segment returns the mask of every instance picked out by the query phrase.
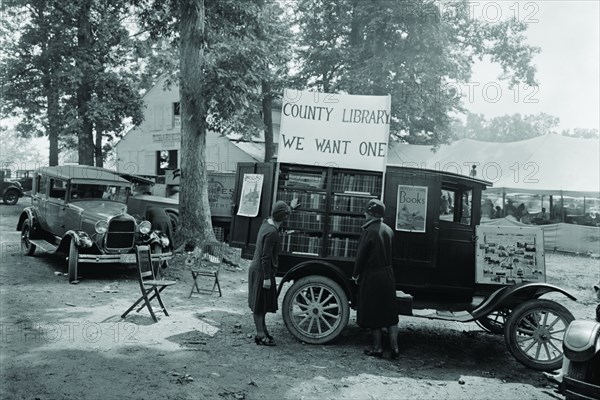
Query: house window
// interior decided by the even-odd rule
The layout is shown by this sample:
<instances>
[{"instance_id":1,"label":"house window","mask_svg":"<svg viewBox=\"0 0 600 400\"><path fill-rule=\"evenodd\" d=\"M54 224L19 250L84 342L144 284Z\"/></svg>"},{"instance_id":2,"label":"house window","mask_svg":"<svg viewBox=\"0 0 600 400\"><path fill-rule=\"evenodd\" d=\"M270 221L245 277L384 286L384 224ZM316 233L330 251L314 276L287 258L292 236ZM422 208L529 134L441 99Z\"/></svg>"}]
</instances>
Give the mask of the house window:
<instances>
[{"instance_id":1,"label":"house window","mask_svg":"<svg viewBox=\"0 0 600 400\"><path fill-rule=\"evenodd\" d=\"M156 157L157 163L156 174L160 176L164 176L166 169L173 170L178 168L178 161L177 163L178 151L176 150L161 150L156 152Z\"/></svg>"},{"instance_id":2,"label":"house window","mask_svg":"<svg viewBox=\"0 0 600 400\"><path fill-rule=\"evenodd\" d=\"M175 128L180 127L181 123L181 121L180 102L174 102L172 106L172 115L173 113L172 127Z\"/></svg>"}]
</instances>

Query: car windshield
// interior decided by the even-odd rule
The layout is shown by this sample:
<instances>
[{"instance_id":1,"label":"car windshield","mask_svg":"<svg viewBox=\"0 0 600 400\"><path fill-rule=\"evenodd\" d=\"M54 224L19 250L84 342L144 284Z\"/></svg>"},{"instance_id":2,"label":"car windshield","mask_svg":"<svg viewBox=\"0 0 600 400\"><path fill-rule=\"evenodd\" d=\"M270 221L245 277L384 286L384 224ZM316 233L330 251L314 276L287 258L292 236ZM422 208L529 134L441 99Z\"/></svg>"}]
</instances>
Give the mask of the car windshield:
<instances>
[{"instance_id":1,"label":"car windshield","mask_svg":"<svg viewBox=\"0 0 600 400\"><path fill-rule=\"evenodd\" d=\"M110 200L125 203L130 188L123 186L96 184L71 184L71 193L70 197L72 201L83 200Z\"/></svg>"}]
</instances>

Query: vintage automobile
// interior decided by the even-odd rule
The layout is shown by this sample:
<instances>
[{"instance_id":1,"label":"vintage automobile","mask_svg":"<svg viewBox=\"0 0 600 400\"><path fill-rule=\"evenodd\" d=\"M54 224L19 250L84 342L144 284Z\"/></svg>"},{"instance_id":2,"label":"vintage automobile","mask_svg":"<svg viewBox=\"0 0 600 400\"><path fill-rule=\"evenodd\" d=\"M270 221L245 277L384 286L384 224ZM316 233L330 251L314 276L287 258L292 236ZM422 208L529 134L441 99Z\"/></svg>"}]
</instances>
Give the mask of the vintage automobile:
<instances>
[{"instance_id":1,"label":"vintage automobile","mask_svg":"<svg viewBox=\"0 0 600 400\"><path fill-rule=\"evenodd\" d=\"M334 340L348 324L350 309L356 307L357 287L351 279L361 228L364 223L364 207L371 198L379 198L387 205L383 222L395 230L392 265L396 282L397 312L402 315L446 321L475 322L491 333L503 334L508 350L521 364L546 372L558 369L563 361L562 343L565 330L574 317L564 305L541 296L549 293L560 294L571 300L576 299L564 290L546 282L543 236L540 228L480 226L482 191L492 183L445 171L387 165L385 172L338 168L333 166L260 163L239 163L230 245L242 248L244 258L252 257L258 231L264 218L268 217L273 201L298 199L301 204L282 228L277 276L281 278L278 289L283 296L282 317L291 334L305 343L321 344Z\"/></svg>"},{"instance_id":2,"label":"vintage automobile","mask_svg":"<svg viewBox=\"0 0 600 400\"><path fill-rule=\"evenodd\" d=\"M23 188L20 182L12 180L5 179L5 172L3 169L0 173L0 193L2 196L3 203L9 205L13 205L17 204L19 198L23 196Z\"/></svg>"},{"instance_id":3,"label":"vintage automobile","mask_svg":"<svg viewBox=\"0 0 600 400\"><path fill-rule=\"evenodd\" d=\"M25 255L32 256L37 247L53 253L67 254L68 263L68 275L70 283L78 283L78 263L123 263L130 264L136 262L135 245L148 244L152 247L152 259L156 267L172 257L171 249L168 237L162 232L152 229L152 224L148 221L137 219L127 213L126 201L130 193L131 183L117 174L105 169L78 165L39 168L34 174L32 193L32 205L24 209L18 221L17 230L21 231L21 248Z\"/></svg>"}]
</instances>

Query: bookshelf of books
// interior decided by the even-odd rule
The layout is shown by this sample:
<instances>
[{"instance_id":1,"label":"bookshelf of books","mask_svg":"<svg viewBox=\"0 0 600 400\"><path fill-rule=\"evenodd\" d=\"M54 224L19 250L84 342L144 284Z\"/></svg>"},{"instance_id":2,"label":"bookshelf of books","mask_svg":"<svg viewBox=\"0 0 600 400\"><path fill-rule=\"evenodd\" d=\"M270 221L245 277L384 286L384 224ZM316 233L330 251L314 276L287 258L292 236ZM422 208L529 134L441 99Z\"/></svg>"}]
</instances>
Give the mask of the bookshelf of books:
<instances>
[{"instance_id":1,"label":"bookshelf of books","mask_svg":"<svg viewBox=\"0 0 600 400\"><path fill-rule=\"evenodd\" d=\"M365 222L364 211L367 202L373 198L379 198L382 190L382 174L363 171L341 170L333 168L290 165L280 165L277 193L277 200L282 200L289 204L295 197L300 201L300 207L291 214L281 238L281 251L285 253L308 255L319 257L334 257L351 258L356 255L361 228Z\"/></svg>"},{"instance_id":2,"label":"bookshelf of books","mask_svg":"<svg viewBox=\"0 0 600 400\"><path fill-rule=\"evenodd\" d=\"M322 250L324 234L324 226L327 196L327 170L323 168L294 166L281 166L279 173L277 192L277 200L282 200L289 204L295 198L299 199L300 207L290 215L281 238L281 251L288 253L318 256L322 255Z\"/></svg>"},{"instance_id":3,"label":"bookshelf of books","mask_svg":"<svg viewBox=\"0 0 600 400\"><path fill-rule=\"evenodd\" d=\"M358 241L361 231L361 226L365 223L364 210L369 200L380 197L382 186L382 175L375 173L369 173L347 170L333 170L332 174L331 202L328 215L328 255L334 257L354 258L358 247Z\"/></svg>"}]
</instances>

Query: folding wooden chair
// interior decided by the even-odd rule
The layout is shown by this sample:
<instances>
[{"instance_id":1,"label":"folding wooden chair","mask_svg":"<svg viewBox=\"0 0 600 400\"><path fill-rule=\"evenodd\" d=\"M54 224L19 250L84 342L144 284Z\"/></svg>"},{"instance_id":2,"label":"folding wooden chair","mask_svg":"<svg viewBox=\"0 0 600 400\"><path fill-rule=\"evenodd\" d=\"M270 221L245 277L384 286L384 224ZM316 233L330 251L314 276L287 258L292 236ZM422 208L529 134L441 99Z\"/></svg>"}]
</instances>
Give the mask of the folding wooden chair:
<instances>
[{"instance_id":1,"label":"folding wooden chair","mask_svg":"<svg viewBox=\"0 0 600 400\"><path fill-rule=\"evenodd\" d=\"M141 295L131 307L120 316L124 318L142 301L145 303L135 311L138 312L147 306L153 321L159 322L151 306L151 301L156 298L164 313L167 317L169 315L159 294L167 287L175 284L175 281L163 280L156 280L153 271L150 247L146 245L141 245L136 247L138 274L138 278L141 291Z\"/></svg>"},{"instance_id":2,"label":"folding wooden chair","mask_svg":"<svg viewBox=\"0 0 600 400\"><path fill-rule=\"evenodd\" d=\"M225 244L218 242L210 242L202 244L201 248L201 253L197 255L195 261L191 266L191 272L193 279L193 285L189 297L191 297L195 289L198 294L207 293L212 295L216 289L218 289L219 297L222 297L222 293L219 280L219 273L224 258L226 246ZM212 287L211 289L205 288L200 288L198 280L201 277L207 277L211 279Z\"/></svg>"}]
</instances>

